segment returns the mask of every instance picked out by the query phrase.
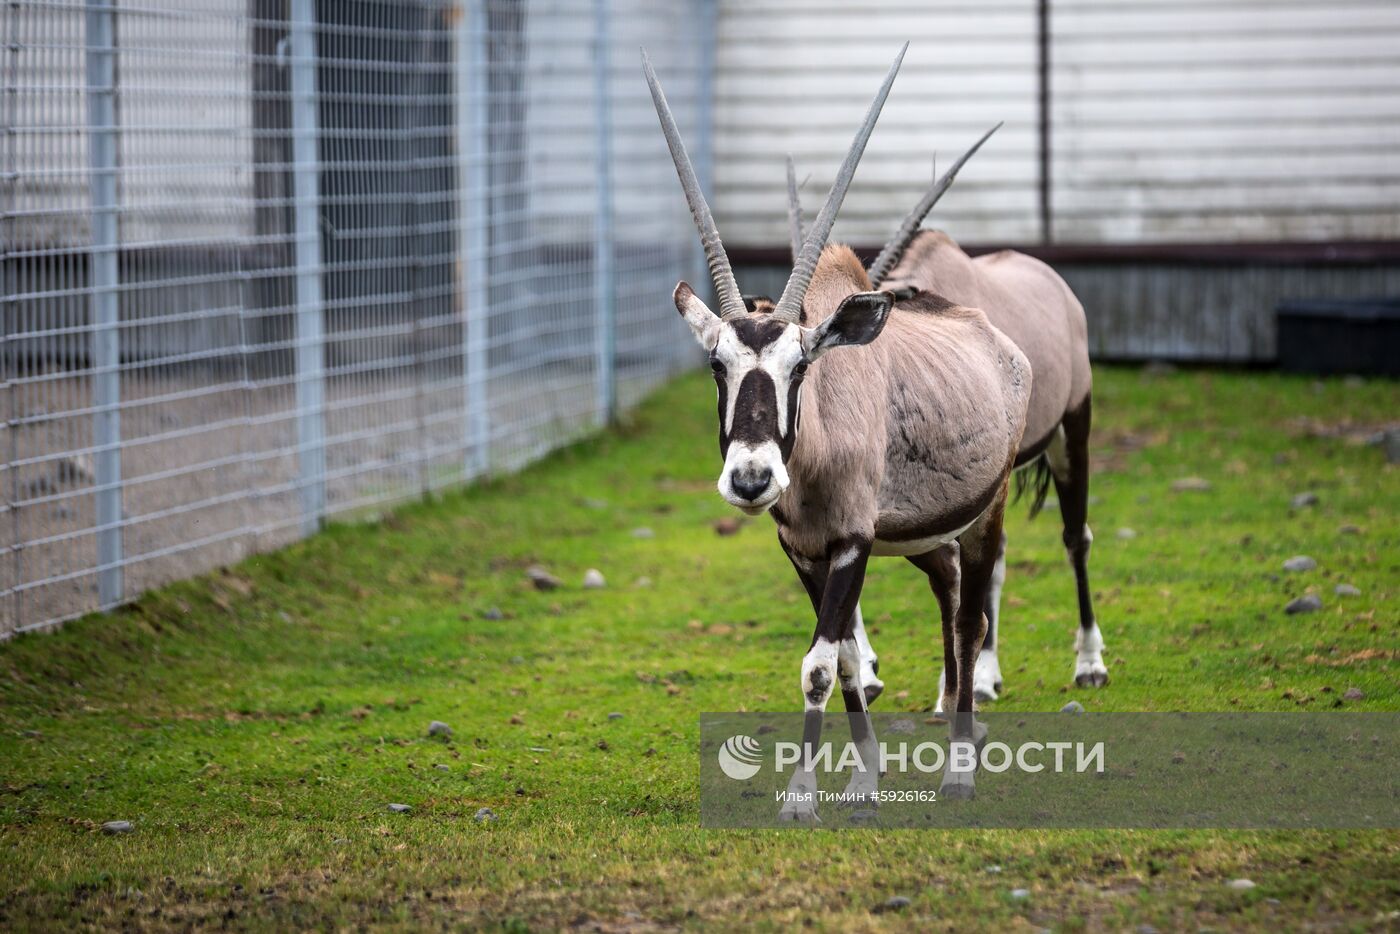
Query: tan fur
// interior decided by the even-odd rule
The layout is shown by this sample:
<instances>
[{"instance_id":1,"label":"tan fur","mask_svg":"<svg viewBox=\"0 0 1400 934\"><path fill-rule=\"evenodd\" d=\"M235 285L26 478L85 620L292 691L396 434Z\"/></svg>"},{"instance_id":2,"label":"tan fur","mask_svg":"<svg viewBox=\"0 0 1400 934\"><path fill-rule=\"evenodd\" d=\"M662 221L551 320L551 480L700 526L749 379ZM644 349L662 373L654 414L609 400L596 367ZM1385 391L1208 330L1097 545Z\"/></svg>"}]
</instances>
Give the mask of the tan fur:
<instances>
[{"instance_id":1,"label":"tan fur","mask_svg":"<svg viewBox=\"0 0 1400 934\"><path fill-rule=\"evenodd\" d=\"M928 230L919 233L881 287L895 289L911 286L937 293L953 301L982 309L991 323L1013 341L1028 358L1035 379L1022 446L1028 450L1047 442L1066 413L1079 407L1092 390L1084 310L1063 279L1041 260L1008 250L971 259L945 232Z\"/></svg>"},{"instance_id":2,"label":"tan fur","mask_svg":"<svg viewBox=\"0 0 1400 934\"><path fill-rule=\"evenodd\" d=\"M1002 491L1022 437L1031 389L1031 369L1025 355L976 309L940 303L925 311L893 311L882 333L869 345L842 348L813 362L803 390L801 425L788 466L791 482L775 507L785 541L798 552L817 557L830 541L853 536L877 540L906 539L956 531L979 517ZM846 296L870 289L865 271L849 247L833 246L824 252L805 302L810 325L832 314Z\"/></svg>"}]
</instances>

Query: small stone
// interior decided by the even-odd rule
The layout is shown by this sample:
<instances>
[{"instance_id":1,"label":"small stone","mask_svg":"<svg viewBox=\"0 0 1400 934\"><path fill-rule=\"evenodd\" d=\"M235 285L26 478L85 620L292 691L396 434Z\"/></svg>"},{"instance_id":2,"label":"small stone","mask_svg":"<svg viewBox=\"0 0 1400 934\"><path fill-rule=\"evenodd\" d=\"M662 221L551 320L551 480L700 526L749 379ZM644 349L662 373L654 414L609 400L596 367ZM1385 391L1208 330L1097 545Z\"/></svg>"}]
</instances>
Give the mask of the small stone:
<instances>
[{"instance_id":1,"label":"small stone","mask_svg":"<svg viewBox=\"0 0 1400 934\"><path fill-rule=\"evenodd\" d=\"M1078 714L1082 713L1086 710L1081 703L1077 701L1070 701L1061 708L1061 712L1064 713Z\"/></svg>"},{"instance_id":2,"label":"small stone","mask_svg":"<svg viewBox=\"0 0 1400 934\"><path fill-rule=\"evenodd\" d=\"M1353 585L1346 583L1335 585L1334 594L1341 596L1361 596L1361 591Z\"/></svg>"},{"instance_id":3,"label":"small stone","mask_svg":"<svg viewBox=\"0 0 1400 934\"><path fill-rule=\"evenodd\" d=\"M1307 594L1288 603L1285 608L1285 612L1290 615L1314 612L1321 609L1323 605L1320 597L1314 594Z\"/></svg>"},{"instance_id":4,"label":"small stone","mask_svg":"<svg viewBox=\"0 0 1400 934\"><path fill-rule=\"evenodd\" d=\"M624 715L619 712L611 712L607 714L607 719L611 721L623 719Z\"/></svg>"},{"instance_id":5,"label":"small stone","mask_svg":"<svg viewBox=\"0 0 1400 934\"><path fill-rule=\"evenodd\" d=\"M742 522L738 518L732 517L725 517L715 521L713 524L714 531L719 535L723 537L731 536L737 534L742 526Z\"/></svg>"},{"instance_id":6,"label":"small stone","mask_svg":"<svg viewBox=\"0 0 1400 934\"><path fill-rule=\"evenodd\" d=\"M1237 891L1248 891L1253 889L1257 886L1253 881L1246 878L1241 878L1232 880L1226 884L1231 889Z\"/></svg>"},{"instance_id":7,"label":"small stone","mask_svg":"<svg viewBox=\"0 0 1400 934\"><path fill-rule=\"evenodd\" d=\"M482 807L475 813L474 818L477 822L493 822L497 820L495 813L488 807Z\"/></svg>"},{"instance_id":8,"label":"small stone","mask_svg":"<svg viewBox=\"0 0 1400 934\"><path fill-rule=\"evenodd\" d=\"M882 903L876 906L873 910L877 913L902 910L910 905L911 901L908 897L900 896L892 896Z\"/></svg>"},{"instance_id":9,"label":"small stone","mask_svg":"<svg viewBox=\"0 0 1400 934\"><path fill-rule=\"evenodd\" d=\"M583 587L586 589L603 589L606 585L605 578L599 570L591 568L585 572L583 579Z\"/></svg>"},{"instance_id":10,"label":"small stone","mask_svg":"<svg viewBox=\"0 0 1400 934\"><path fill-rule=\"evenodd\" d=\"M399 803L390 803L388 806L388 810L395 813L409 813L412 809L410 805Z\"/></svg>"},{"instance_id":11,"label":"small stone","mask_svg":"<svg viewBox=\"0 0 1400 934\"><path fill-rule=\"evenodd\" d=\"M1299 509L1310 507L1318 504L1318 497L1314 492L1306 491L1293 496L1291 502L1292 508Z\"/></svg>"},{"instance_id":12,"label":"small stone","mask_svg":"<svg viewBox=\"0 0 1400 934\"><path fill-rule=\"evenodd\" d=\"M1358 688L1354 687L1350 687L1343 693L1343 699L1349 701L1358 701L1365 698L1364 692Z\"/></svg>"},{"instance_id":13,"label":"small stone","mask_svg":"<svg viewBox=\"0 0 1400 934\"><path fill-rule=\"evenodd\" d=\"M1190 476L1173 481L1170 488L1174 492L1202 492L1211 490L1213 485L1207 480L1200 477Z\"/></svg>"},{"instance_id":14,"label":"small stone","mask_svg":"<svg viewBox=\"0 0 1400 934\"><path fill-rule=\"evenodd\" d=\"M453 735L453 731L451 727L442 721L432 720L428 727L428 735L433 737L440 736L449 738Z\"/></svg>"},{"instance_id":15,"label":"small stone","mask_svg":"<svg viewBox=\"0 0 1400 934\"><path fill-rule=\"evenodd\" d=\"M1011 890L1009 894L1011 899L1019 901L1028 899L1031 896L1029 890L1024 888L1018 888Z\"/></svg>"},{"instance_id":16,"label":"small stone","mask_svg":"<svg viewBox=\"0 0 1400 934\"><path fill-rule=\"evenodd\" d=\"M443 764L439 763L434 765L434 768L439 771L448 772L450 771L450 766Z\"/></svg>"},{"instance_id":17,"label":"small stone","mask_svg":"<svg viewBox=\"0 0 1400 934\"><path fill-rule=\"evenodd\" d=\"M1400 428L1393 428L1385 431L1383 447L1386 453L1387 463L1394 464L1400 463Z\"/></svg>"},{"instance_id":18,"label":"small stone","mask_svg":"<svg viewBox=\"0 0 1400 934\"><path fill-rule=\"evenodd\" d=\"M131 833L135 829L130 821L122 820L115 820L103 823L102 828L103 832L111 835Z\"/></svg>"},{"instance_id":19,"label":"small stone","mask_svg":"<svg viewBox=\"0 0 1400 934\"><path fill-rule=\"evenodd\" d=\"M985 872L992 874L999 874L1003 872L1002 866L995 864L986 867Z\"/></svg>"},{"instance_id":20,"label":"small stone","mask_svg":"<svg viewBox=\"0 0 1400 934\"><path fill-rule=\"evenodd\" d=\"M1360 535L1362 531L1360 527L1354 524L1344 524L1338 528L1339 534L1348 535Z\"/></svg>"},{"instance_id":21,"label":"small stone","mask_svg":"<svg viewBox=\"0 0 1400 934\"><path fill-rule=\"evenodd\" d=\"M643 576L636 579L635 586L638 588L648 588L652 586L653 582L651 578L647 576Z\"/></svg>"},{"instance_id":22,"label":"small stone","mask_svg":"<svg viewBox=\"0 0 1400 934\"><path fill-rule=\"evenodd\" d=\"M499 607L493 606L484 611L481 615L483 619L491 621L498 621L503 619L504 615Z\"/></svg>"},{"instance_id":23,"label":"small stone","mask_svg":"<svg viewBox=\"0 0 1400 934\"><path fill-rule=\"evenodd\" d=\"M1130 540L1137 537L1137 533L1133 528L1124 527L1117 530L1117 538L1120 540Z\"/></svg>"},{"instance_id":24,"label":"small stone","mask_svg":"<svg viewBox=\"0 0 1400 934\"><path fill-rule=\"evenodd\" d=\"M527 576L538 591L552 591L563 585L561 581L541 565L531 565L526 571Z\"/></svg>"},{"instance_id":25,"label":"small stone","mask_svg":"<svg viewBox=\"0 0 1400 934\"><path fill-rule=\"evenodd\" d=\"M634 538L641 539L653 539L656 535L652 528L643 526L634 528L631 533Z\"/></svg>"},{"instance_id":26,"label":"small stone","mask_svg":"<svg viewBox=\"0 0 1400 934\"><path fill-rule=\"evenodd\" d=\"M1317 562L1309 556L1301 555L1297 555L1286 560L1283 564L1284 570L1292 572L1304 572L1313 570L1317 568Z\"/></svg>"}]
</instances>

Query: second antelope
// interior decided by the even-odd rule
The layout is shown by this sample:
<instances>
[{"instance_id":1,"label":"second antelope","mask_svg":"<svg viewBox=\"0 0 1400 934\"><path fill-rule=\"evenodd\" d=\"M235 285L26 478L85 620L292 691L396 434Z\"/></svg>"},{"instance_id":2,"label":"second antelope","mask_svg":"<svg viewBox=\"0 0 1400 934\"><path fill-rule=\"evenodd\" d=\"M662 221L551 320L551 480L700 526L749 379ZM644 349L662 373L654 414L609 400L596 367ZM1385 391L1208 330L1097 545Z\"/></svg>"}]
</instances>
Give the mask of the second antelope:
<instances>
[{"instance_id":1,"label":"second antelope","mask_svg":"<svg viewBox=\"0 0 1400 934\"><path fill-rule=\"evenodd\" d=\"M1038 512L1053 479L1063 523L1063 542L1076 578L1079 614L1075 643L1074 682L1081 687L1102 687L1109 679L1103 656L1104 643L1093 612L1086 562L1093 537L1087 522L1091 380L1085 312L1067 284L1045 263L1021 253L1005 250L972 258L942 231L920 230L920 225L969 159L1000 125L983 136L928 190L869 267L872 284L919 305L933 295L982 309L995 327L1006 334L1028 358L1034 376L1025 431L1015 461L1018 486L1034 486L1032 517ZM989 623L974 674L974 693L978 700L996 700L1004 686L997 656L1000 595L1005 578L1005 533L998 542L996 563L984 608ZM868 700L872 702L884 687L878 679L878 661L857 615L857 641L861 644ZM795 255L801 238L802 214L791 157L788 161L789 218Z\"/></svg>"}]
</instances>

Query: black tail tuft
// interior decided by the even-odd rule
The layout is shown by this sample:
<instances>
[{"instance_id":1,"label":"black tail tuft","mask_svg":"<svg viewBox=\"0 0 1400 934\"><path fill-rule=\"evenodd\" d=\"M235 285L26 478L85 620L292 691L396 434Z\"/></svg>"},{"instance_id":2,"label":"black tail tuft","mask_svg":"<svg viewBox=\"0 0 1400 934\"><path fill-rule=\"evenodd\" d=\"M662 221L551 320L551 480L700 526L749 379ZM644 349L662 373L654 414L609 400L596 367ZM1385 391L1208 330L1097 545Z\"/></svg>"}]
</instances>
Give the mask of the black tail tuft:
<instances>
[{"instance_id":1,"label":"black tail tuft","mask_svg":"<svg viewBox=\"0 0 1400 934\"><path fill-rule=\"evenodd\" d=\"M1014 473L1015 488L1013 499L1019 502L1030 490L1031 497L1029 518L1034 519L1043 508L1046 500L1052 477L1047 458L1043 455Z\"/></svg>"}]
</instances>

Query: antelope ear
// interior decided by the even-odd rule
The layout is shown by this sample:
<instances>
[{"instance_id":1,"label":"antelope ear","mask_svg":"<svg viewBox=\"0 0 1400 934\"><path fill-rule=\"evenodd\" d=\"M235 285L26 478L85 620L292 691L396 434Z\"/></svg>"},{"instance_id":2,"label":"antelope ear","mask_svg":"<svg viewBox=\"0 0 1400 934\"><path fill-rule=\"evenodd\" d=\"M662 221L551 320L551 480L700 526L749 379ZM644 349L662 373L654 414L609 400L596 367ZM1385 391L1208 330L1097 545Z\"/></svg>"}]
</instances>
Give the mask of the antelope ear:
<instances>
[{"instance_id":1,"label":"antelope ear","mask_svg":"<svg viewBox=\"0 0 1400 934\"><path fill-rule=\"evenodd\" d=\"M894 302L894 295L889 291L857 293L846 298L834 314L813 328L804 328L801 336L808 360L814 360L833 347L868 344L879 335L885 324Z\"/></svg>"},{"instance_id":2,"label":"antelope ear","mask_svg":"<svg viewBox=\"0 0 1400 934\"><path fill-rule=\"evenodd\" d=\"M674 291L673 298L677 309L691 329L697 340L707 351L713 350L718 340L720 319L694 292L687 282L680 281Z\"/></svg>"}]
</instances>

